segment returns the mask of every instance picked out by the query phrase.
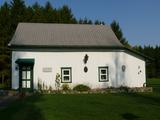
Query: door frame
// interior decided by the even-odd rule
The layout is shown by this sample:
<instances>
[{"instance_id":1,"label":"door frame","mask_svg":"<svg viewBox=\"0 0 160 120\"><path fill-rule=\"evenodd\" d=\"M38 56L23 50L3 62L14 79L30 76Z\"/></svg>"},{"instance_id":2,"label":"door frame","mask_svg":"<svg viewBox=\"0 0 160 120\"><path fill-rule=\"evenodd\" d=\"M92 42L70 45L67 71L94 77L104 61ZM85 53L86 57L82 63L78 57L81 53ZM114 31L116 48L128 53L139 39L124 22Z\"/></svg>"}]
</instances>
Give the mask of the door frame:
<instances>
[{"instance_id":1,"label":"door frame","mask_svg":"<svg viewBox=\"0 0 160 120\"><path fill-rule=\"evenodd\" d=\"M33 92L33 87L34 89L33 82L33 65L23 64L21 65L19 65L19 90L22 92ZM22 70L23 72L22 67L25 67L23 66L28 67L28 66L32 68L30 70L31 72L30 86L32 87L28 88L23 88L22 85L22 80L23 82L22 77ZM27 71L27 70L26 69L26 71ZM27 80L26 79L26 81L27 81Z\"/></svg>"},{"instance_id":2,"label":"door frame","mask_svg":"<svg viewBox=\"0 0 160 120\"><path fill-rule=\"evenodd\" d=\"M20 91L29 92L33 92L34 86L33 82L34 84L34 60L35 62L34 58L20 58L16 60L15 63L18 64L19 68L19 91L22 92ZM25 66L30 66L31 68L31 78L32 76L31 83L31 87L27 89L28 88L22 88L22 67Z\"/></svg>"}]
</instances>

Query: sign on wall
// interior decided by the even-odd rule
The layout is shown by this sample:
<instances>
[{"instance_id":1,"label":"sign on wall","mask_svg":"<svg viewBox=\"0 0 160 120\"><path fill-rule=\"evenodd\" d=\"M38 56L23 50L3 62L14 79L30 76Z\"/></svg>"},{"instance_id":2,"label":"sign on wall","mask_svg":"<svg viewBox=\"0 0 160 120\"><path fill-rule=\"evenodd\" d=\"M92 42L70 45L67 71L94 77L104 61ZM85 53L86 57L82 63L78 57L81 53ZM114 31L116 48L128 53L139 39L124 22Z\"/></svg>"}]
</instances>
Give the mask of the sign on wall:
<instances>
[{"instance_id":1,"label":"sign on wall","mask_svg":"<svg viewBox=\"0 0 160 120\"><path fill-rule=\"evenodd\" d=\"M52 68L50 67L44 67L43 70L43 72L52 72Z\"/></svg>"}]
</instances>

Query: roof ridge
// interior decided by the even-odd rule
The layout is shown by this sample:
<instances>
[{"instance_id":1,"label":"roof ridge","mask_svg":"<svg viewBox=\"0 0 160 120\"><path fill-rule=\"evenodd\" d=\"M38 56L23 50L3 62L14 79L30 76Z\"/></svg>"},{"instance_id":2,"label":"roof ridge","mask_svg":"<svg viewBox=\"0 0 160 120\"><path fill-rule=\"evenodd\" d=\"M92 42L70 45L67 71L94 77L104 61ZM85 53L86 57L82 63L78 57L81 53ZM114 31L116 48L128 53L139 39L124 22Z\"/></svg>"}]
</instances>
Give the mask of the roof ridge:
<instances>
[{"instance_id":1,"label":"roof ridge","mask_svg":"<svg viewBox=\"0 0 160 120\"><path fill-rule=\"evenodd\" d=\"M48 25L47 24L60 25L76 25L74 26L78 25L82 25L83 27L83 25L86 26L105 26L109 27L111 26L107 24L103 25L99 25L91 24L81 24L77 23L79 24L69 23L42 23L44 22L40 23L28 22L19 22L18 25L21 24L42 24L46 25L44 24Z\"/></svg>"}]
</instances>

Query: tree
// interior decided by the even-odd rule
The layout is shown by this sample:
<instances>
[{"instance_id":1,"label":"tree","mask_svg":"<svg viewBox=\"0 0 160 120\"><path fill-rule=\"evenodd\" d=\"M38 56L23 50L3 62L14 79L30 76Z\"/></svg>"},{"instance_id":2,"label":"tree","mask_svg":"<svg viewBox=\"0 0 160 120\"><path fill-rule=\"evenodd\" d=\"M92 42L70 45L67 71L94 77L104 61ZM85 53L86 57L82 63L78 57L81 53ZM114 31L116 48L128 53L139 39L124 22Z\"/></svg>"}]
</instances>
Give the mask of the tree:
<instances>
[{"instance_id":1,"label":"tree","mask_svg":"<svg viewBox=\"0 0 160 120\"><path fill-rule=\"evenodd\" d=\"M51 23L55 23L56 21L56 9L53 9L53 8L49 1L47 1L43 11L45 19L45 22Z\"/></svg>"},{"instance_id":2,"label":"tree","mask_svg":"<svg viewBox=\"0 0 160 120\"><path fill-rule=\"evenodd\" d=\"M142 47L140 46L134 46L133 49L147 56L148 56L154 60L148 60L150 61L146 62L147 68L146 66L147 77L152 78L160 78L160 46L157 46L153 47L149 45L147 46Z\"/></svg>"},{"instance_id":3,"label":"tree","mask_svg":"<svg viewBox=\"0 0 160 120\"><path fill-rule=\"evenodd\" d=\"M27 6L25 11L24 15L25 13L23 20L23 22L32 22L32 17L33 19L34 12L32 8L33 7L28 6L28 8Z\"/></svg>"},{"instance_id":4,"label":"tree","mask_svg":"<svg viewBox=\"0 0 160 120\"><path fill-rule=\"evenodd\" d=\"M9 40L9 39L8 35L10 30L10 8L7 2L5 2L0 9L0 44L1 52L4 53L4 47L5 49L7 44Z\"/></svg>"},{"instance_id":5,"label":"tree","mask_svg":"<svg viewBox=\"0 0 160 120\"><path fill-rule=\"evenodd\" d=\"M77 23L77 21L74 17L72 13L71 9L68 8L68 6L64 5L62 8L58 9L57 13L58 17L57 15L58 18L58 22L61 23Z\"/></svg>"},{"instance_id":6,"label":"tree","mask_svg":"<svg viewBox=\"0 0 160 120\"><path fill-rule=\"evenodd\" d=\"M105 25L105 22L97 20L95 20L94 24L97 25Z\"/></svg>"},{"instance_id":7,"label":"tree","mask_svg":"<svg viewBox=\"0 0 160 120\"><path fill-rule=\"evenodd\" d=\"M119 23L114 20L111 24L111 27L116 36L121 43L127 47L129 47L130 46L127 40L124 38L123 33L119 25Z\"/></svg>"},{"instance_id":8,"label":"tree","mask_svg":"<svg viewBox=\"0 0 160 120\"><path fill-rule=\"evenodd\" d=\"M45 22L45 18L43 14L43 7L41 7L38 3L37 1L32 7L33 11L33 16L31 22L41 23Z\"/></svg>"},{"instance_id":9,"label":"tree","mask_svg":"<svg viewBox=\"0 0 160 120\"><path fill-rule=\"evenodd\" d=\"M5 83L5 79L7 79L7 81L10 77L10 66L9 61L10 63L10 57L6 55L1 55L0 60L0 80L3 85Z\"/></svg>"},{"instance_id":10,"label":"tree","mask_svg":"<svg viewBox=\"0 0 160 120\"><path fill-rule=\"evenodd\" d=\"M23 22L25 14L26 7L24 1L22 0L12 0L11 3L11 19L12 17L11 23L11 27L12 31L16 29L17 25L19 22Z\"/></svg>"}]
</instances>

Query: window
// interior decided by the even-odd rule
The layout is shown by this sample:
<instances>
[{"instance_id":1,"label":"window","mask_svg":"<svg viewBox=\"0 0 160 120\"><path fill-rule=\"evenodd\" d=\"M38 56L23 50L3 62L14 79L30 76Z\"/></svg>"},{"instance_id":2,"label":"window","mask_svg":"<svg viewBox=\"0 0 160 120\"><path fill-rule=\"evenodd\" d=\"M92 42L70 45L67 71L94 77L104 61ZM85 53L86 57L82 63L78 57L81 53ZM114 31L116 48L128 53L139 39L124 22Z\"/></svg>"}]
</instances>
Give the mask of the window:
<instances>
[{"instance_id":1,"label":"window","mask_svg":"<svg viewBox=\"0 0 160 120\"><path fill-rule=\"evenodd\" d=\"M32 80L31 75L31 67L30 66L26 67L28 66L23 66L21 72L22 78L21 76L22 84L22 88L31 88L31 78Z\"/></svg>"},{"instance_id":2,"label":"window","mask_svg":"<svg viewBox=\"0 0 160 120\"><path fill-rule=\"evenodd\" d=\"M71 67L62 67L61 70L61 82L64 83L71 83L72 82L71 79L71 74L72 70L71 72Z\"/></svg>"},{"instance_id":3,"label":"window","mask_svg":"<svg viewBox=\"0 0 160 120\"><path fill-rule=\"evenodd\" d=\"M99 82L105 82L109 81L109 76L108 67L100 67L98 68L99 76Z\"/></svg>"}]
</instances>

